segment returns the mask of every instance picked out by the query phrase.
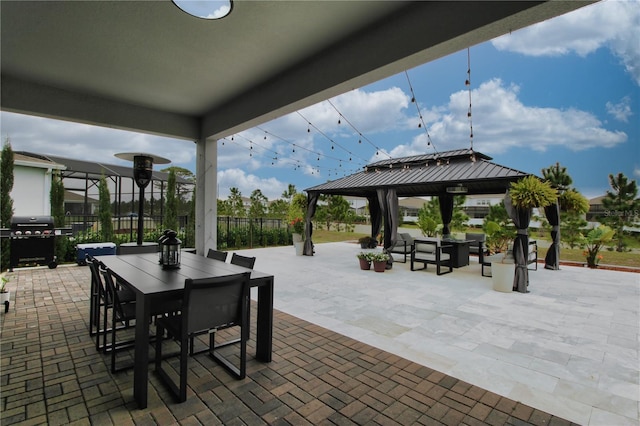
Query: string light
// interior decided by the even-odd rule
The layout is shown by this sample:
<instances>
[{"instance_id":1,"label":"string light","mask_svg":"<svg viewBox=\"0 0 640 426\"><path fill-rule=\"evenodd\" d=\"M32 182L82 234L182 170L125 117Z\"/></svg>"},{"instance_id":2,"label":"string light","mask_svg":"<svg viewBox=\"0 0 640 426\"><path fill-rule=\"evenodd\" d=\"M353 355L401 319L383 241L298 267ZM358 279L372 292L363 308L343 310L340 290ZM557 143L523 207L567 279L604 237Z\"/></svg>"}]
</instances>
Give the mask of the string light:
<instances>
[{"instance_id":1,"label":"string light","mask_svg":"<svg viewBox=\"0 0 640 426\"><path fill-rule=\"evenodd\" d=\"M472 162L475 162L475 155L473 151L473 136L472 113L472 99L471 80L471 76L470 53L470 49L468 46L467 51L468 66L467 73L467 78L465 84L468 88L469 101L468 116L469 123L470 127L470 149L471 155L470 157Z\"/></svg>"},{"instance_id":2,"label":"string light","mask_svg":"<svg viewBox=\"0 0 640 426\"><path fill-rule=\"evenodd\" d=\"M352 122L345 117L338 109L330 99L326 101L334 108L334 109L345 122L359 135L359 139L358 143L360 144L362 143L362 139L364 139L373 147L378 151L381 149L372 142L355 127ZM391 155L386 155L391 159L392 159ZM340 119L339 122L340 124Z\"/></svg>"},{"instance_id":3,"label":"string light","mask_svg":"<svg viewBox=\"0 0 640 426\"><path fill-rule=\"evenodd\" d=\"M419 121L418 128L424 128L427 138L427 145L432 147L436 153L438 152L430 137L427 127L425 123L418 104L408 73L405 69L405 76L406 76L410 91L412 96L411 101L415 106L419 117Z\"/></svg>"}]
</instances>

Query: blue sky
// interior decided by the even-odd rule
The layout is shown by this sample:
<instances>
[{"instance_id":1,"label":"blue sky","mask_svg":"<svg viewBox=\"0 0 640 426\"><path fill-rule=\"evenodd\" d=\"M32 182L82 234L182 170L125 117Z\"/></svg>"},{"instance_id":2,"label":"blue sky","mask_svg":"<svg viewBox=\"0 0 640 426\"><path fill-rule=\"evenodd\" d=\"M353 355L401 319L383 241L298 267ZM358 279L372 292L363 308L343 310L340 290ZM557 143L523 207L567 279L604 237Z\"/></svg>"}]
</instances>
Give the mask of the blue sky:
<instances>
[{"instance_id":1,"label":"blue sky","mask_svg":"<svg viewBox=\"0 0 640 426\"><path fill-rule=\"evenodd\" d=\"M612 0L599 3L470 48L473 148L494 158L494 162L541 176L541 169L559 162L568 169L576 188L589 198L601 195L609 188L607 175L621 173L637 180L640 174L640 1ZM225 199L231 187L238 187L245 197L258 188L270 199L278 198L291 182L299 190L357 171L367 163L383 159L470 147L468 111L469 91L466 86L468 57L467 49L413 69L395 76L355 90L219 141L218 175L220 196ZM150 152L172 159L172 164L195 171L195 147L193 143L154 136L1 112L2 136L10 138L13 149L120 164L113 154L124 151ZM426 126L418 128L418 112L411 100L410 82ZM426 127L432 144L428 145Z\"/></svg>"}]
</instances>

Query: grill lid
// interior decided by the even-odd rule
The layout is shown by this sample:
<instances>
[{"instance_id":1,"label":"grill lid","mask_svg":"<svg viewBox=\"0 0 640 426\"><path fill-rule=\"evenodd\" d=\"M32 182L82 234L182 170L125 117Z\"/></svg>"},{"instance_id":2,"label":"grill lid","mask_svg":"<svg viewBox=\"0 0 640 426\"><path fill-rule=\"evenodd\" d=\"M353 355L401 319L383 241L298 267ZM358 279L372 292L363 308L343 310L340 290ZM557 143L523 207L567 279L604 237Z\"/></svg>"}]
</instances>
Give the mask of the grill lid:
<instances>
[{"instance_id":1,"label":"grill lid","mask_svg":"<svg viewBox=\"0 0 640 426\"><path fill-rule=\"evenodd\" d=\"M36 216L32 217L24 216L14 216L11 220L11 231L13 235L53 235L54 231L54 222L52 216Z\"/></svg>"}]
</instances>

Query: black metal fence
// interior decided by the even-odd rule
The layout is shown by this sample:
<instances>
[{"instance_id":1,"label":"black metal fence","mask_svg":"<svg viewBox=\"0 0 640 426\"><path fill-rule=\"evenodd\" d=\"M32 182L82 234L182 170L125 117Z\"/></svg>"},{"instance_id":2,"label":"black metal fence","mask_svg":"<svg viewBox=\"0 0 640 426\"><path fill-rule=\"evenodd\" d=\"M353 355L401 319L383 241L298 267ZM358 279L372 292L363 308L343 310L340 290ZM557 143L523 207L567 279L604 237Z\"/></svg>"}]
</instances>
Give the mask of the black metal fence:
<instances>
[{"instance_id":1,"label":"black metal fence","mask_svg":"<svg viewBox=\"0 0 640 426\"><path fill-rule=\"evenodd\" d=\"M261 246L284 245L291 243L291 233L288 227L288 223L285 219L262 218L247 218L222 216L217 218L217 236L219 248L235 248ZM68 215L64 226L71 228L73 236L76 237L92 233L99 233L101 229L98 215ZM118 237L118 242L136 242L138 218L135 214L126 216L112 218L114 232ZM145 232L162 232L162 216L156 216L144 216L143 221ZM179 233L184 234L188 226L194 226L188 222L188 216L178 216ZM196 244L190 241L186 244Z\"/></svg>"},{"instance_id":2,"label":"black metal fence","mask_svg":"<svg viewBox=\"0 0 640 426\"><path fill-rule=\"evenodd\" d=\"M287 221L282 219L262 218L246 218L222 216L217 219L217 235L218 249L261 246L284 245L291 243L291 234L289 230Z\"/></svg>"}]
</instances>

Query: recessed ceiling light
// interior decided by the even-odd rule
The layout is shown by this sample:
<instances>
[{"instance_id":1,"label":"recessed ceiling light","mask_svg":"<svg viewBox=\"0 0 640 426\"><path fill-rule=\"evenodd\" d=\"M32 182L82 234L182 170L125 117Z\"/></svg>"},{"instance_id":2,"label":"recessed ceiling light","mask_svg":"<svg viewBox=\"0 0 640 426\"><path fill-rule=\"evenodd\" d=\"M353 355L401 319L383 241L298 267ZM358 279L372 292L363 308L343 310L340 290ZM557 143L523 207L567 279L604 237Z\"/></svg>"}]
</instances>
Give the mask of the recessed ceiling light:
<instances>
[{"instance_id":1,"label":"recessed ceiling light","mask_svg":"<svg viewBox=\"0 0 640 426\"><path fill-rule=\"evenodd\" d=\"M172 0L173 3L179 8L185 12L195 17L212 20L224 18L226 16L232 11L232 0Z\"/></svg>"}]
</instances>

